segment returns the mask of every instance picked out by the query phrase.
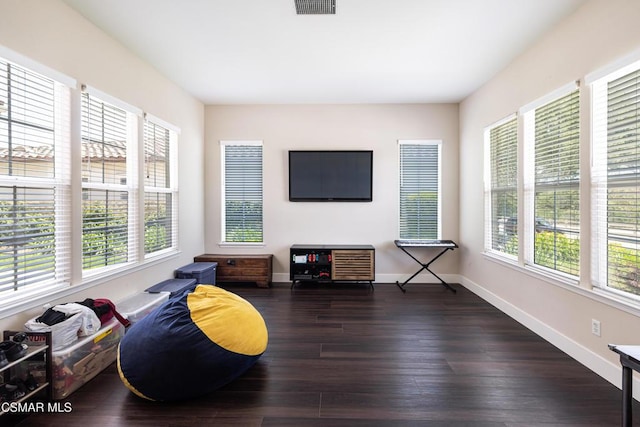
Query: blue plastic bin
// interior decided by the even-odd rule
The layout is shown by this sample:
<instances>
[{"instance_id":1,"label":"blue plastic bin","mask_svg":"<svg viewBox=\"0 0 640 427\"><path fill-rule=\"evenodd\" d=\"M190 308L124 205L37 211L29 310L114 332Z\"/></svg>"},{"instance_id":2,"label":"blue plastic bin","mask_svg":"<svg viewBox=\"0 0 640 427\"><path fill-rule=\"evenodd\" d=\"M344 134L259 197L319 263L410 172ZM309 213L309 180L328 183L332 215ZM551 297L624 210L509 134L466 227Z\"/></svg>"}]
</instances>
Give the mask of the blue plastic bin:
<instances>
[{"instance_id":1,"label":"blue plastic bin","mask_svg":"<svg viewBox=\"0 0 640 427\"><path fill-rule=\"evenodd\" d=\"M144 290L149 293L170 292L170 298L178 294L182 294L187 291L192 291L196 288L197 280L193 278L187 279L169 279L156 284Z\"/></svg>"},{"instance_id":2,"label":"blue plastic bin","mask_svg":"<svg viewBox=\"0 0 640 427\"><path fill-rule=\"evenodd\" d=\"M196 262L179 268L175 272L175 277L179 279L196 279L197 284L215 284L217 263L215 262Z\"/></svg>"}]
</instances>

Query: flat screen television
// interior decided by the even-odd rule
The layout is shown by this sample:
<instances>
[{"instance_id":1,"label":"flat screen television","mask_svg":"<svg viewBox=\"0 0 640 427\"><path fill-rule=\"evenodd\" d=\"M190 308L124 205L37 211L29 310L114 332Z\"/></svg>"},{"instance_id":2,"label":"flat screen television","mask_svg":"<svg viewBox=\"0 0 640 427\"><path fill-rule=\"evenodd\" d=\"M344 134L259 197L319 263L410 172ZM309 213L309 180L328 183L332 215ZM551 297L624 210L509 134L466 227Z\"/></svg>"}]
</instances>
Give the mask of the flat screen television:
<instances>
[{"instance_id":1,"label":"flat screen television","mask_svg":"<svg viewBox=\"0 0 640 427\"><path fill-rule=\"evenodd\" d=\"M342 202L372 202L372 184L373 150L290 150L289 155L289 200L294 202L307 201Z\"/></svg>"}]
</instances>

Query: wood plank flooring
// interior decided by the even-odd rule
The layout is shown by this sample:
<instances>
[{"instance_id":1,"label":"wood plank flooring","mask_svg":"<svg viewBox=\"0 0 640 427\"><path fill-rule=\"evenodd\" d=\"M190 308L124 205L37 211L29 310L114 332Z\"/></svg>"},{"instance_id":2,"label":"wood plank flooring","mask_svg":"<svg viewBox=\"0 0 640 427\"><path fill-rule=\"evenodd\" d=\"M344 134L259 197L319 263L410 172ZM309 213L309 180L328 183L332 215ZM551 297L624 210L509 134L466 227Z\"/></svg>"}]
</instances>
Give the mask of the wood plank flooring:
<instances>
[{"instance_id":1,"label":"wood plank flooring","mask_svg":"<svg viewBox=\"0 0 640 427\"><path fill-rule=\"evenodd\" d=\"M458 284L456 295L435 284L410 284L405 295L393 284L376 284L374 291L364 284L330 285L298 285L291 290L289 283L276 283L269 290L240 285L226 288L248 299L263 315L269 329L269 345L263 356L244 376L212 394L190 401L174 403L149 402L136 397L123 386L113 365L67 399L73 411L63 414L35 414L20 422L20 426L233 426L322 427L507 426L617 426L621 419L621 391ZM185 381L203 381L177 359L174 368L184 371ZM640 426L640 407L635 401L635 426Z\"/></svg>"}]
</instances>

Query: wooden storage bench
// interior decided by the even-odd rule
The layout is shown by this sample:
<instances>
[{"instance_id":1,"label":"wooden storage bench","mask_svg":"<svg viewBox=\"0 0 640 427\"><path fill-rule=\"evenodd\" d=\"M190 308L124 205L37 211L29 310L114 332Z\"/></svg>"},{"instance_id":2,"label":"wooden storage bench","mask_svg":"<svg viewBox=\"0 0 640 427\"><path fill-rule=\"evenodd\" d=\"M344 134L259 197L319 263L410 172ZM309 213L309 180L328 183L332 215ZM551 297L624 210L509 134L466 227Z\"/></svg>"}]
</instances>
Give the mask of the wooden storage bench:
<instances>
[{"instance_id":1,"label":"wooden storage bench","mask_svg":"<svg viewBox=\"0 0 640 427\"><path fill-rule=\"evenodd\" d=\"M256 254L250 255L228 254L204 254L194 257L194 262L217 262L216 278L216 282L221 284L233 282L255 282L258 287L269 287L271 282L273 254Z\"/></svg>"}]
</instances>

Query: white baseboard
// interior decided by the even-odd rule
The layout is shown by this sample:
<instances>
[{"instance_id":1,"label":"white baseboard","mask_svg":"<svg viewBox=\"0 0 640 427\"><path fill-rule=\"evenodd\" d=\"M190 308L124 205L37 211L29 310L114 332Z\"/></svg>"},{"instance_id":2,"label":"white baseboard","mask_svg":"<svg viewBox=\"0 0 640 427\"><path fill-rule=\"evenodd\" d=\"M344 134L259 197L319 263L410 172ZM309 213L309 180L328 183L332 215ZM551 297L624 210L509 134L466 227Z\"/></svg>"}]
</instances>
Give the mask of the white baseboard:
<instances>
[{"instance_id":1,"label":"white baseboard","mask_svg":"<svg viewBox=\"0 0 640 427\"><path fill-rule=\"evenodd\" d=\"M612 363L608 360L593 352L530 315L470 280L462 276L460 282L463 286L549 342L615 386L621 389L622 377L622 370L621 365ZM633 395L636 400L640 400L640 381L634 377L633 382Z\"/></svg>"},{"instance_id":2,"label":"white baseboard","mask_svg":"<svg viewBox=\"0 0 640 427\"><path fill-rule=\"evenodd\" d=\"M398 282L402 283L409 278L412 274L376 274L376 279L373 283L394 283ZM428 273L421 273L412 279L410 283L439 283L437 279ZM273 273L270 279L277 283L282 282L290 282L289 277L289 273ZM460 276L457 274L439 274L442 279L448 283L460 283Z\"/></svg>"},{"instance_id":3,"label":"white baseboard","mask_svg":"<svg viewBox=\"0 0 640 427\"><path fill-rule=\"evenodd\" d=\"M412 274L376 274L374 283L394 283L397 281L402 283L409 278ZM412 279L410 283L439 283L439 281L433 276L427 272L418 274L415 278ZM272 273L272 282L290 282L289 273ZM455 274L438 274L442 279L449 283L460 283L460 276Z\"/></svg>"},{"instance_id":4,"label":"white baseboard","mask_svg":"<svg viewBox=\"0 0 640 427\"><path fill-rule=\"evenodd\" d=\"M403 283L410 278L413 273L409 274L376 274L376 282L381 283L394 283L398 282ZM436 277L427 272L421 272L408 283L407 285L415 283L417 284L424 283L440 283ZM459 275L453 274L438 274L446 283L459 283Z\"/></svg>"},{"instance_id":5,"label":"white baseboard","mask_svg":"<svg viewBox=\"0 0 640 427\"><path fill-rule=\"evenodd\" d=\"M272 281L277 283L284 282L290 282L289 275L289 273L273 273L272 276Z\"/></svg>"}]
</instances>

